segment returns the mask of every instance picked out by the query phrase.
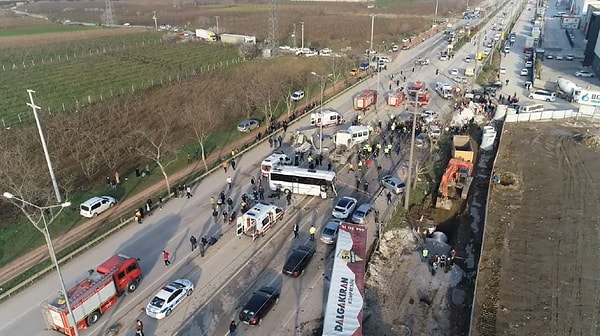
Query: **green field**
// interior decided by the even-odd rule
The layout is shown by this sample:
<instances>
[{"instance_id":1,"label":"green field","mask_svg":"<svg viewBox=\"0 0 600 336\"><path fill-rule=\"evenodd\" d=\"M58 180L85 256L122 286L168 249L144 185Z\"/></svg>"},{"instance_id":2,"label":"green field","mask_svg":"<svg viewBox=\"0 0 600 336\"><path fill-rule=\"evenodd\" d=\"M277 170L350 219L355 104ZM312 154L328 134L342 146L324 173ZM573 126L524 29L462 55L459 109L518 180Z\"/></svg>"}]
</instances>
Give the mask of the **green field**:
<instances>
[{"instance_id":1,"label":"green field","mask_svg":"<svg viewBox=\"0 0 600 336\"><path fill-rule=\"evenodd\" d=\"M18 36L31 35L49 33L55 33L68 32L79 31L83 30L96 29L93 27L88 27L77 25L52 25L54 26L42 27L14 28L10 29L0 29L0 38L3 37Z\"/></svg>"},{"instance_id":2,"label":"green field","mask_svg":"<svg viewBox=\"0 0 600 336\"><path fill-rule=\"evenodd\" d=\"M210 45L193 41L183 43L161 40L161 33L141 33L124 36L100 38L38 48L2 50L0 58L0 71L3 79L0 83L0 92L3 92L3 98L0 102L0 121L8 126L23 120L31 120L30 114L26 105L27 89L36 90L36 103L46 111L54 112L73 110L77 103L81 104L90 101L97 101L167 83L214 67L226 66L239 57L234 46Z\"/></svg>"}]
</instances>

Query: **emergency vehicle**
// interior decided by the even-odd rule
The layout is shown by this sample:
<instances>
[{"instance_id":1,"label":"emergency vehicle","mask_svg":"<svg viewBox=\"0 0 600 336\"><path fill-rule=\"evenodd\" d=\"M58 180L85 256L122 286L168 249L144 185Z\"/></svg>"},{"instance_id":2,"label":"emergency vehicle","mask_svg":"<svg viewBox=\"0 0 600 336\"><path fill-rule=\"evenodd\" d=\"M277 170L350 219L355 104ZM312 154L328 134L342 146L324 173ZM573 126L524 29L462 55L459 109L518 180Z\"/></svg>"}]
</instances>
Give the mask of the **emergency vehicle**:
<instances>
[{"instance_id":1,"label":"emergency vehicle","mask_svg":"<svg viewBox=\"0 0 600 336\"><path fill-rule=\"evenodd\" d=\"M373 90L364 90L355 96L353 100L353 105L355 110L365 111L369 109L371 106L375 106L377 102L377 91Z\"/></svg>"},{"instance_id":2,"label":"emergency vehicle","mask_svg":"<svg viewBox=\"0 0 600 336\"><path fill-rule=\"evenodd\" d=\"M237 231L236 229L237 236L248 235L255 239L262 235L272 227L277 221L283 217L284 213L283 209L270 204L259 202L246 212L241 215L237 218Z\"/></svg>"},{"instance_id":3,"label":"emergency vehicle","mask_svg":"<svg viewBox=\"0 0 600 336\"><path fill-rule=\"evenodd\" d=\"M265 177L269 176L270 171L275 168L282 165L291 165L291 158L286 155L285 153L281 152L274 152L269 156L262 161L261 166L261 176Z\"/></svg>"},{"instance_id":4,"label":"emergency vehicle","mask_svg":"<svg viewBox=\"0 0 600 336\"><path fill-rule=\"evenodd\" d=\"M319 112L311 113L311 119L310 124L317 127L322 127L320 126L326 127L332 125L339 125L344 123L345 121L342 115L337 111L333 109L326 109Z\"/></svg>"},{"instance_id":5,"label":"emergency vehicle","mask_svg":"<svg viewBox=\"0 0 600 336\"><path fill-rule=\"evenodd\" d=\"M387 104L390 106L400 106L406 99L406 94L401 90L397 90L388 94Z\"/></svg>"},{"instance_id":6,"label":"emergency vehicle","mask_svg":"<svg viewBox=\"0 0 600 336\"><path fill-rule=\"evenodd\" d=\"M142 271L137 259L118 253L107 260L95 269L91 269L79 280L66 291L72 313L68 310L63 292L42 306L42 313L50 328L69 336L75 335L75 327L81 330L95 324L105 312L115 305L119 297L124 297L125 292L135 292L142 278ZM74 316L76 323L72 322Z\"/></svg>"},{"instance_id":7,"label":"emergency vehicle","mask_svg":"<svg viewBox=\"0 0 600 336\"><path fill-rule=\"evenodd\" d=\"M454 88L450 85L448 85L443 83L437 82L436 85L435 89L438 94L445 99L449 99L453 98Z\"/></svg>"}]
</instances>

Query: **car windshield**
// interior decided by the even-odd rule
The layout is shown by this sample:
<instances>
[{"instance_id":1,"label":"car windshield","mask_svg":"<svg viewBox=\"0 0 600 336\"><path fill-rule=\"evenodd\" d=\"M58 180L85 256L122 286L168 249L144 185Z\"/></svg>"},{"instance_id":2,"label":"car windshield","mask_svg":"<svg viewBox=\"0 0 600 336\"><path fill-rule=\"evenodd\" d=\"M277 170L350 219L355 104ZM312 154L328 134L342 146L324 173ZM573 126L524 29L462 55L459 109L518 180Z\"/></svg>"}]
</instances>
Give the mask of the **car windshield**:
<instances>
[{"instance_id":1,"label":"car windshield","mask_svg":"<svg viewBox=\"0 0 600 336\"><path fill-rule=\"evenodd\" d=\"M255 316L255 312L251 311L246 309L241 312L242 317L246 320L250 320L251 318Z\"/></svg>"},{"instance_id":2,"label":"car windshield","mask_svg":"<svg viewBox=\"0 0 600 336\"><path fill-rule=\"evenodd\" d=\"M341 199L338 203L337 207L341 208L345 208L349 205L350 201L351 200L345 199Z\"/></svg>"},{"instance_id":3,"label":"car windshield","mask_svg":"<svg viewBox=\"0 0 600 336\"><path fill-rule=\"evenodd\" d=\"M178 282L173 282L169 284L171 285L170 286L178 289L183 288L187 287L186 286Z\"/></svg>"},{"instance_id":4,"label":"car windshield","mask_svg":"<svg viewBox=\"0 0 600 336\"><path fill-rule=\"evenodd\" d=\"M356 211L354 215L354 216L359 217L364 217L365 213L362 211Z\"/></svg>"},{"instance_id":5,"label":"car windshield","mask_svg":"<svg viewBox=\"0 0 600 336\"><path fill-rule=\"evenodd\" d=\"M335 233L335 229L329 228L326 227L323 231L323 234L329 236L333 236Z\"/></svg>"},{"instance_id":6,"label":"car windshield","mask_svg":"<svg viewBox=\"0 0 600 336\"><path fill-rule=\"evenodd\" d=\"M165 300L159 297L154 297L152 301L151 300L150 305L155 307L160 308L162 307L165 301Z\"/></svg>"}]
</instances>

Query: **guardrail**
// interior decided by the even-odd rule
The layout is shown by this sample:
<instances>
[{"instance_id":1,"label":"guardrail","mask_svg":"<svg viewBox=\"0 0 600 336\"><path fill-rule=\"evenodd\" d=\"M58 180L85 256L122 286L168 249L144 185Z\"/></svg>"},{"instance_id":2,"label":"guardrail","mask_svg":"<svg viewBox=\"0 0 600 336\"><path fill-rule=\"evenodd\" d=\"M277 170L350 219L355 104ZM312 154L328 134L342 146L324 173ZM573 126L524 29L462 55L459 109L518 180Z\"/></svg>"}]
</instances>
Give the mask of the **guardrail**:
<instances>
[{"instance_id":1,"label":"guardrail","mask_svg":"<svg viewBox=\"0 0 600 336\"><path fill-rule=\"evenodd\" d=\"M121 229L126 225L133 221L133 216L122 220L118 225L111 229L65 256L59 259L58 262L61 265L85 251ZM0 294L0 302L4 301L24 288L34 283L34 281L52 271L55 267L52 265L41 270L33 275L29 278L15 286ZM365 80L358 81L354 84L347 87L328 99L323 101L323 105L327 104L333 100L346 93L363 83ZM214 167L187 183L193 186L201 181L216 170L223 169L217 163ZM268 137L264 137L260 140L255 142L238 152L233 158L237 158L255 148L259 145L268 140ZM319 104L306 113L300 115L289 123L291 125L296 123L308 116L311 112L319 109ZM171 198L173 194L168 194L163 201L166 201ZM280 133L280 129L271 134L274 135Z\"/></svg>"},{"instance_id":2,"label":"guardrail","mask_svg":"<svg viewBox=\"0 0 600 336\"><path fill-rule=\"evenodd\" d=\"M507 114L506 117L505 122L524 122L541 121L545 121L559 119L584 117L593 119L595 116L594 112L590 113L580 112L580 110L568 109L570 110L548 110L540 112L523 113L511 114Z\"/></svg>"}]
</instances>

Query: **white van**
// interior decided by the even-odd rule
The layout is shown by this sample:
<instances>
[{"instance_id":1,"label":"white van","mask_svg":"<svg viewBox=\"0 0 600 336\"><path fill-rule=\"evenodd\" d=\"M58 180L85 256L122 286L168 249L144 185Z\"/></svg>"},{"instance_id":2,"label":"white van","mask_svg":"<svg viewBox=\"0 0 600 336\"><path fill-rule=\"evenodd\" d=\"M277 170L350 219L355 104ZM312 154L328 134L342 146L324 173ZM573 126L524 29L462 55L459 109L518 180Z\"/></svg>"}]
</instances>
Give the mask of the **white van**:
<instances>
[{"instance_id":1,"label":"white van","mask_svg":"<svg viewBox=\"0 0 600 336\"><path fill-rule=\"evenodd\" d=\"M319 127L322 125L324 127L335 125L343 124L345 121L342 115L337 111L333 109L326 109L321 112L311 113L311 117L310 124L314 126Z\"/></svg>"},{"instance_id":2,"label":"white van","mask_svg":"<svg viewBox=\"0 0 600 336\"><path fill-rule=\"evenodd\" d=\"M350 148L358 144L368 141L369 137L369 130L367 126L351 126L346 130L339 131L335 134L334 139L336 145L342 145Z\"/></svg>"},{"instance_id":3,"label":"white van","mask_svg":"<svg viewBox=\"0 0 600 336\"><path fill-rule=\"evenodd\" d=\"M261 166L261 176L268 176L271 170L278 167L282 165L291 165L291 158L286 155L285 153L281 152L274 152L269 156L262 161Z\"/></svg>"},{"instance_id":4,"label":"white van","mask_svg":"<svg viewBox=\"0 0 600 336\"><path fill-rule=\"evenodd\" d=\"M532 105L526 106L521 106L518 111L518 113L528 113L539 112L543 112L545 109L543 104L536 104Z\"/></svg>"},{"instance_id":5,"label":"white van","mask_svg":"<svg viewBox=\"0 0 600 336\"><path fill-rule=\"evenodd\" d=\"M556 98L556 93L545 90L535 90L529 94L528 98L537 100L541 100L549 102L554 102Z\"/></svg>"},{"instance_id":6,"label":"white van","mask_svg":"<svg viewBox=\"0 0 600 336\"><path fill-rule=\"evenodd\" d=\"M116 199L112 197L108 196L103 196L99 197L93 197L89 199L80 205L80 215L87 218L91 218L97 216L104 211L110 208L116 204Z\"/></svg>"}]
</instances>

